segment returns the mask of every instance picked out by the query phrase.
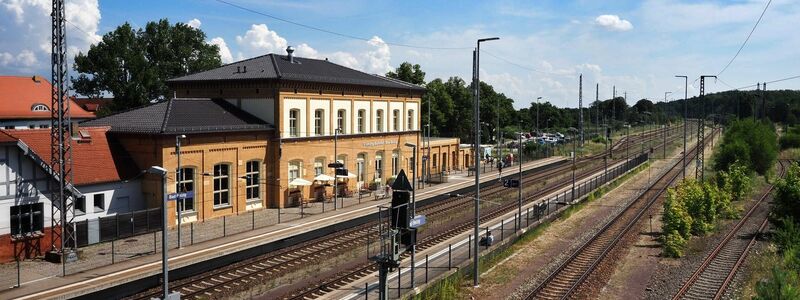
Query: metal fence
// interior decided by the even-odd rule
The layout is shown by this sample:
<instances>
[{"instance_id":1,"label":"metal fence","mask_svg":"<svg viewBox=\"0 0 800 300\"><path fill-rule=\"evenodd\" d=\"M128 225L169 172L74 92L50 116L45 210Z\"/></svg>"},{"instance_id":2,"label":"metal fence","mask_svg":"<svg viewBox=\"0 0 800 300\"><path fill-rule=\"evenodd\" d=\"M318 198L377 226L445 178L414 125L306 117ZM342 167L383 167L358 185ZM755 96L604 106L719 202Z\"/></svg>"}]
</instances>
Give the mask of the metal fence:
<instances>
[{"instance_id":1,"label":"metal fence","mask_svg":"<svg viewBox=\"0 0 800 300\"><path fill-rule=\"evenodd\" d=\"M506 239L518 236L521 229L538 225L543 221L556 216L558 212L566 206L590 194L603 185L612 181L648 161L648 154L644 153L604 172L575 185L574 191L570 188L524 209L521 216L514 215L493 224L488 224L480 229L481 235L478 240L490 232L496 239L495 245L500 244ZM471 233L466 238L450 244L445 248L419 258L415 265L415 283L428 283L439 276L444 275L454 270L458 270L459 266L466 266L473 256L472 244L475 238ZM388 277L387 283L389 291L388 297L400 299L407 293L412 291L410 276L411 265L406 264L401 267L395 269ZM362 299L377 298L379 284L375 282L368 282L360 289L354 290L352 296L345 299ZM489 250L490 245L481 245L480 249Z\"/></svg>"},{"instance_id":2,"label":"metal fence","mask_svg":"<svg viewBox=\"0 0 800 300\"><path fill-rule=\"evenodd\" d=\"M75 223L76 236L78 247L81 247L102 242L108 242L114 240L152 232L161 230L162 225L161 208L154 208L145 210L119 214L112 216L101 217L82 221Z\"/></svg>"}]
</instances>

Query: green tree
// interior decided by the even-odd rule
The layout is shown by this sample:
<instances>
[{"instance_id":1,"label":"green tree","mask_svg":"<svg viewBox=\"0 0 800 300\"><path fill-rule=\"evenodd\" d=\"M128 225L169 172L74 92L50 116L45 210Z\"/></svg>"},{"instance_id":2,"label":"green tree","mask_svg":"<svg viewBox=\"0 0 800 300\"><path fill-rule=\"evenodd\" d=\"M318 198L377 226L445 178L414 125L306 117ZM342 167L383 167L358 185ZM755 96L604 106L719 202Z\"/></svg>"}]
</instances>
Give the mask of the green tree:
<instances>
[{"instance_id":1,"label":"green tree","mask_svg":"<svg viewBox=\"0 0 800 300\"><path fill-rule=\"evenodd\" d=\"M172 97L166 84L167 79L211 69L221 65L218 46L207 44L205 33L182 23L171 25L166 18L155 22L148 22L144 29L135 29L128 23L119 26L114 30L104 35L102 41L90 47L88 53L77 53L73 69L80 74L72 80L73 87L80 95L97 96L108 93L113 95L114 100L106 113L123 110L143 105L154 99L167 99Z\"/></svg>"},{"instance_id":2,"label":"green tree","mask_svg":"<svg viewBox=\"0 0 800 300\"><path fill-rule=\"evenodd\" d=\"M747 167L737 162L738 163L731 164L728 170L719 173L719 186L721 186L726 193L729 193L733 201L739 201L744 199L752 190L751 179L749 176Z\"/></svg>"},{"instance_id":3,"label":"green tree","mask_svg":"<svg viewBox=\"0 0 800 300\"><path fill-rule=\"evenodd\" d=\"M800 167L794 162L789 168L784 179L778 181L775 187L773 202L772 219L774 224L785 218L791 218L794 220L800 220Z\"/></svg>"},{"instance_id":4,"label":"green tree","mask_svg":"<svg viewBox=\"0 0 800 300\"><path fill-rule=\"evenodd\" d=\"M403 62L394 72L390 71L385 75L388 77L404 81L410 83L420 85L425 85L425 72L423 72L419 64L412 64L408 62Z\"/></svg>"},{"instance_id":5,"label":"green tree","mask_svg":"<svg viewBox=\"0 0 800 300\"><path fill-rule=\"evenodd\" d=\"M727 129L721 145L719 154L714 157L714 168L718 171L728 170L729 166L737 161L745 165L750 169L761 175L765 175L772 167L775 163L778 153L778 142L774 127L771 124L750 119L743 119L732 122Z\"/></svg>"}]
</instances>

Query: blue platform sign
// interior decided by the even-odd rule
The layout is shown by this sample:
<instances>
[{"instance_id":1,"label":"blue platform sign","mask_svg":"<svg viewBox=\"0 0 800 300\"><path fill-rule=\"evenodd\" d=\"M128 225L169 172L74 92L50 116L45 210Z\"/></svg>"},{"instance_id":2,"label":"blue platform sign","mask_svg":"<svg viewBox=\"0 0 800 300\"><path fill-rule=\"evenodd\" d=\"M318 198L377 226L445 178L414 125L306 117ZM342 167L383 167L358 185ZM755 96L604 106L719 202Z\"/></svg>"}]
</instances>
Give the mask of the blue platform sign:
<instances>
[{"instance_id":1,"label":"blue platform sign","mask_svg":"<svg viewBox=\"0 0 800 300\"><path fill-rule=\"evenodd\" d=\"M417 228L425 224L426 223L426 219L425 215L417 215L409 221L409 227L413 228Z\"/></svg>"},{"instance_id":2,"label":"blue platform sign","mask_svg":"<svg viewBox=\"0 0 800 300\"><path fill-rule=\"evenodd\" d=\"M190 191L188 192L174 193L168 194L168 200L171 201L179 199L193 198L194 196L194 191Z\"/></svg>"}]
</instances>

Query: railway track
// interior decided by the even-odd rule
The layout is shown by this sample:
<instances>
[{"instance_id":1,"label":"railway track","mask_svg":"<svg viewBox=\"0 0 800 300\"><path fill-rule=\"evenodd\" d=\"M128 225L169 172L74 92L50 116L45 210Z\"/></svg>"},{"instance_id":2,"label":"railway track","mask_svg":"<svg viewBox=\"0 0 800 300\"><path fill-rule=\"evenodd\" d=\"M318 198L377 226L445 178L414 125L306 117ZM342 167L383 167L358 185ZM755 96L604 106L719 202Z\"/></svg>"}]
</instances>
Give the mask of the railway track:
<instances>
[{"instance_id":1,"label":"railway track","mask_svg":"<svg viewBox=\"0 0 800 300\"><path fill-rule=\"evenodd\" d=\"M370 238L375 237L375 223L368 223L319 239L306 242L254 258L246 260L209 272L188 278L171 282L172 289L182 293L184 299L205 299L223 296L242 289L250 285L278 278L295 268L315 263L323 259L332 257L369 243ZM433 220L439 216L462 210L465 205L471 205L471 195L463 196L423 207L419 210ZM626 151L626 146L649 142L660 137L667 128L653 132L630 137L630 142L623 138L611 148L616 152ZM571 164L566 163L523 177L523 184L528 184L557 176L571 169ZM458 234L465 229L460 225L442 232L422 237L417 249L424 249ZM590 169L576 174L576 178L580 179L603 168L603 165L592 165L605 155L601 153L586 158L577 163L578 167ZM150 299L161 295L161 289L155 288L127 298L130 299ZM498 183L485 188L482 193L488 197L508 190ZM369 266L359 265L354 271L346 271L342 277L356 277L360 273L371 273ZM537 191L537 195L551 191L564 185L554 182ZM511 209L509 204L484 215L488 219Z\"/></svg>"},{"instance_id":2,"label":"railway track","mask_svg":"<svg viewBox=\"0 0 800 300\"><path fill-rule=\"evenodd\" d=\"M584 282L638 221L682 173L682 160L678 160L665 172L644 192L638 195L636 199L626 206L624 210L603 227L597 234L585 243L528 295L525 299L566 299L573 295ZM697 145L691 149L686 157L690 157L697 152Z\"/></svg>"},{"instance_id":3,"label":"railway track","mask_svg":"<svg viewBox=\"0 0 800 300\"><path fill-rule=\"evenodd\" d=\"M768 220L766 215L762 216L763 220L759 222L754 220L756 212L771 193L775 185L771 185L758 200L724 237L697 268L674 296L672 300L685 299L721 299L736 273L746 258L750 249L755 243L757 238L767 226ZM784 176L790 162L786 160L779 160L779 167L780 177ZM753 235L749 238L743 238L748 235Z\"/></svg>"},{"instance_id":4,"label":"railway track","mask_svg":"<svg viewBox=\"0 0 800 300\"><path fill-rule=\"evenodd\" d=\"M364 262L357 267L350 270L343 271L330 278L317 283L316 285L299 291L295 291L284 296L283 299L313 299L322 297L329 293L354 282L363 277L378 271L377 266L372 262ZM440 233L435 234L422 239L417 245L417 250L420 251L436 245L444 241L471 229L473 225L473 221L466 221L451 227ZM500 207L492 210L481 215L481 222L489 221L517 208L517 203L508 203ZM535 194L523 200L523 204L535 199L543 195L563 187L565 183L553 185L549 188L539 191ZM664 138L658 133L650 135L642 135L644 140L635 142L634 145L646 142L653 138ZM604 166L599 166L579 177L579 179L585 178L590 174L602 170ZM622 140L611 149L617 150L620 144L628 144L628 141ZM602 158L603 154L592 156L592 159L597 158ZM409 255L406 251L401 258L405 258ZM627 151L624 146L620 151ZM664 147L663 143L660 147Z\"/></svg>"}]
</instances>

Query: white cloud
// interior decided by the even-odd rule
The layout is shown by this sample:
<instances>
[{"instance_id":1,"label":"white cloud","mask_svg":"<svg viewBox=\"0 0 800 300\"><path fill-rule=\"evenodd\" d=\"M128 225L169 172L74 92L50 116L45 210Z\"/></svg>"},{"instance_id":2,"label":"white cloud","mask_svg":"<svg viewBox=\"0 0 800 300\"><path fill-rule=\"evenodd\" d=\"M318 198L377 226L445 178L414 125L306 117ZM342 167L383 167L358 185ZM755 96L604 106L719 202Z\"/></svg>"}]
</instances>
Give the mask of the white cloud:
<instances>
[{"instance_id":1,"label":"white cloud","mask_svg":"<svg viewBox=\"0 0 800 300\"><path fill-rule=\"evenodd\" d=\"M6 0L0 2L0 28L6 33L11 32L15 34L4 34L0 46L0 73L28 73L32 72L45 73L49 68L51 45L51 0ZM97 0L69 0L65 6L67 21L66 27L67 33L67 54L70 61L78 51L86 52L90 45L102 39L97 33L101 16Z\"/></svg>"},{"instance_id":2,"label":"white cloud","mask_svg":"<svg viewBox=\"0 0 800 300\"><path fill-rule=\"evenodd\" d=\"M199 19L195 18L194 19L187 21L186 24L191 27L197 29L199 29L202 23Z\"/></svg>"},{"instance_id":3,"label":"white cloud","mask_svg":"<svg viewBox=\"0 0 800 300\"><path fill-rule=\"evenodd\" d=\"M319 58L319 52L305 43L296 46L295 52L295 56L296 55L300 57L313 58Z\"/></svg>"},{"instance_id":4,"label":"white cloud","mask_svg":"<svg viewBox=\"0 0 800 300\"><path fill-rule=\"evenodd\" d=\"M240 48L237 57L239 60L247 58L263 55L270 53L285 53L288 44L286 39L278 35L278 33L269 29L266 24L253 24L250 29L246 32L244 36L237 36L236 41Z\"/></svg>"},{"instance_id":5,"label":"white cloud","mask_svg":"<svg viewBox=\"0 0 800 300\"><path fill-rule=\"evenodd\" d=\"M208 42L208 44L215 45L219 46L219 52L221 59L222 63L227 64L233 62L233 57L230 50L225 41L222 37L215 37Z\"/></svg>"},{"instance_id":6,"label":"white cloud","mask_svg":"<svg viewBox=\"0 0 800 300\"><path fill-rule=\"evenodd\" d=\"M365 71L374 73L383 74L393 69L390 67L391 53L389 47L380 37L375 36L367 42L371 46L375 48L367 52L366 56L368 63Z\"/></svg>"},{"instance_id":7,"label":"white cloud","mask_svg":"<svg viewBox=\"0 0 800 300\"><path fill-rule=\"evenodd\" d=\"M614 31L627 31L633 29L633 25L627 20L622 19L616 15L599 15L595 20L595 24L604 28Z\"/></svg>"}]
</instances>

